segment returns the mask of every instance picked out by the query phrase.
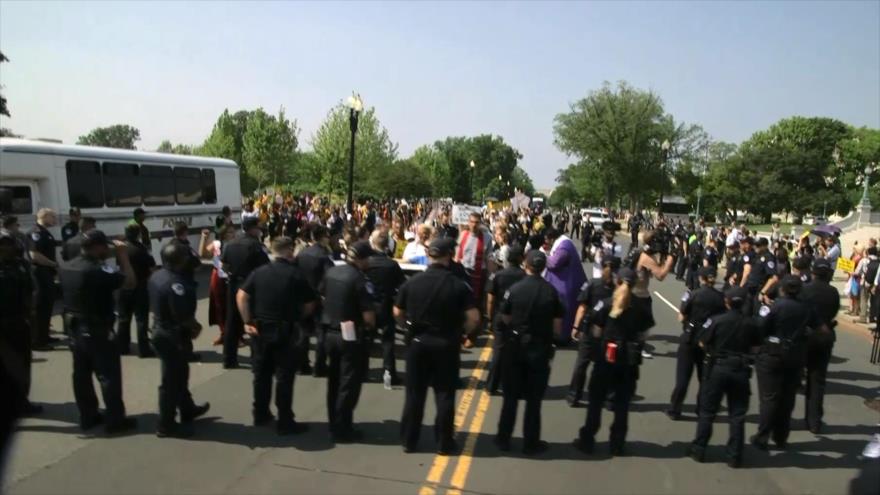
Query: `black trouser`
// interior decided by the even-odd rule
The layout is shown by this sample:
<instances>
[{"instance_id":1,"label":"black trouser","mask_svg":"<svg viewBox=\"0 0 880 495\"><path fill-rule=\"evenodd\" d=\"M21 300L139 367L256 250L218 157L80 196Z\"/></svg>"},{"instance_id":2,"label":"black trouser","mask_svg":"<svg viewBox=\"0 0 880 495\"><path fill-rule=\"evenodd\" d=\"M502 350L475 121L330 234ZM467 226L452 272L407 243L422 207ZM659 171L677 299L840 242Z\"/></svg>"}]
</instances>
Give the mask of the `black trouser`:
<instances>
[{"instance_id":1,"label":"black trouser","mask_svg":"<svg viewBox=\"0 0 880 495\"><path fill-rule=\"evenodd\" d=\"M580 224L574 223L573 223L571 228L570 237L573 239L577 239L580 235Z\"/></svg>"},{"instance_id":2,"label":"black trouser","mask_svg":"<svg viewBox=\"0 0 880 495\"><path fill-rule=\"evenodd\" d=\"M121 354L128 354L130 349L130 325L133 316L136 321L136 331L139 355L145 355L150 353L150 342L148 334L149 300L147 285L139 285L133 290L121 290L119 294L118 303L117 340Z\"/></svg>"},{"instance_id":3,"label":"black trouser","mask_svg":"<svg viewBox=\"0 0 880 495\"><path fill-rule=\"evenodd\" d=\"M252 337L251 342L253 381L253 415L255 419L268 418L271 414L269 407L272 394L272 380L274 374L275 380L275 403L278 413L278 425L292 424L294 418L292 407L293 399L295 371L299 365L298 360L301 356L298 331L292 336L289 330L281 330L275 337L263 332L264 326L260 325L260 336Z\"/></svg>"},{"instance_id":4,"label":"black trouser","mask_svg":"<svg viewBox=\"0 0 880 495\"><path fill-rule=\"evenodd\" d=\"M635 247L638 247L638 238L639 230L637 229L631 229L630 234L631 232L631 249Z\"/></svg>"},{"instance_id":5,"label":"black trouser","mask_svg":"<svg viewBox=\"0 0 880 495\"><path fill-rule=\"evenodd\" d=\"M568 400L574 402L579 401L582 397L589 365L590 364L593 351L593 346L598 344L585 333L581 333L581 337L578 343L578 347L576 359L567 396Z\"/></svg>"},{"instance_id":6,"label":"black trouser","mask_svg":"<svg viewBox=\"0 0 880 495\"><path fill-rule=\"evenodd\" d=\"M827 371L832 353L833 341L828 343L808 343L806 355L805 419L808 428L814 430L821 427L824 410L823 405Z\"/></svg>"},{"instance_id":7,"label":"black trouser","mask_svg":"<svg viewBox=\"0 0 880 495\"><path fill-rule=\"evenodd\" d=\"M743 303L742 310L743 315L750 317L757 315L762 303L758 299L758 295L759 289L756 287L746 287L749 294Z\"/></svg>"},{"instance_id":8,"label":"black trouser","mask_svg":"<svg viewBox=\"0 0 880 495\"><path fill-rule=\"evenodd\" d=\"M225 366L238 366L238 347L244 331L242 319L237 306L236 298L236 294L240 286L244 282L242 278L229 276L227 286L227 316L223 338L223 357Z\"/></svg>"},{"instance_id":9,"label":"black trouser","mask_svg":"<svg viewBox=\"0 0 880 495\"><path fill-rule=\"evenodd\" d=\"M698 274L700 267L699 265L688 264L686 278L686 287L691 290L694 290L700 287L700 284Z\"/></svg>"},{"instance_id":10,"label":"black trouser","mask_svg":"<svg viewBox=\"0 0 880 495\"><path fill-rule=\"evenodd\" d=\"M167 329L160 327L154 327L152 337L152 343L161 364L161 382L159 388L159 428L170 428L175 422L175 416L179 409L181 421L191 420L195 405L188 387L189 373L189 365L188 358L192 351L192 344L188 336L181 335L181 329Z\"/></svg>"},{"instance_id":11,"label":"black trouser","mask_svg":"<svg viewBox=\"0 0 880 495\"><path fill-rule=\"evenodd\" d=\"M325 332L320 324L320 312L317 312L306 321L300 334L298 350L299 355L298 368L301 372L307 370L309 363L309 357L310 337L314 334L316 343L315 352L315 365L314 370L318 373L326 373L327 367L327 356L325 344Z\"/></svg>"},{"instance_id":12,"label":"black trouser","mask_svg":"<svg viewBox=\"0 0 880 495\"><path fill-rule=\"evenodd\" d=\"M50 267L36 266L33 270L36 287L34 309L34 322L32 330L32 343L37 346L44 346L48 344L50 331L50 322L54 305L55 293L54 279L56 271Z\"/></svg>"},{"instance_id":13,"label":"black trouser","mask_svg":"<svg viewBox=\"0 0 880 495\"><path fill-rule=\"evenodd\" d=\"M93 384L92 375L96 376L101 387L102 395L106 410L106 424L111 425L120 423L125 418L125 409L122 397L122 387L121 364L118 346L109 336L112 324L88 336L89 330L81 324L71 326L72 337L70 343L73 360L73 384L75 400L79 410L81 423L90 423L99 416L98 401Z\"/></svg>"},{"instance_id":14,"label":"black trouser","mask_svg":"<svg viewBox=\"0 0 880 495\"><path fill-rule=\"evenodd\" d=\"M428 387L434 390L436 414L435 421L435 439L440 449L450 449L454 444L455 393L458 376L459 344L456 338L449 339L431 335L423 334L415 337L407 348L405 384L406 392L401 422L401 440L403 445L413 449L417 446L421 430Z\"/></svg>"},{"instance_id":15,"label":"black trouser","mask_svg":"<svg viewBox=\"0 0 880 495\"><path fill-rule=\"evenodd\" d=\"M329 361L327 383L327 405L329 425L331 433L337 435L347 435L353 430L353 412L359 400L363 378L363 366L362 362L366 357L363 343L359 341L352 342L344 341L339 330L325 328L325 334L324 343Z\"/></svg>"},{"instance_id":16,"label":"black trouser","mask_svg":"<svg viewBox=\"0 0 880 495\"><path fill-rule=\"evenodd\" d=\"M519 399L523 398L526 402L523 427L524 447L535 447L540 441L541 421L541 406L550 375L550 349L545 346L530 345L526 346L510 341L509 355L503 369L503 402L498 424L498 437L507 440L511 437L514 428Z\"/></svg>"},{"instance_id":17,"label":"black trouser","mask_svg":"<svg viewBox=\"0 0 880 495\"><path fill-rule=\"evenodd\" d=\"M683 333L676 354L676 370L675 385L671 395L670 404L670 411L676 414L680 414L682 409L682 405L686 396L691 376L696 368L698 382L702 387L704 352L694 343L690 343L691 333ZM697 409L699 412L701 396L698 389L697 400Z\"/></svg>"},{"instance_id":18,"label":"black trouser","mask_svg":"<svg viewBox=\"0 0 880 495\"><path fill-rule=\"evenodd\" d=\"M713 367L702 386L698 422L695 439L692 444L701 449L705 449L711 437L713 424L721 402L722 398L726 396L729 419L729 439L727 443L727 456L731 459L740 460L742 455L744 440L744 430L745 416L748 410L750 393L749 374L749 367L743 363L741 358L732 358L732 363L728 364L726 360L720 360Z\"/></svg>"},{"instance_id":19,"label":"black trouser","mask_svg":"<svg viewBox=\"0 0 880 495\"><path fill-rule=\"evenodd\" d=\"M628 428L628 415L630 402L635 390L639 372L638 365L611 364L602 360L595 363L590 379L588 393L589 401L585 424L580 430L579 434L581 442L592 442L600 427L603 406L609 392L613 392L613 405L614 419L610 431L610 441L612 449L622 447L625 441Z\"/></svg>"},{"instance_id":20,"label":"black trouser","mask_svg":"<svg viewBox=\"0 0 880 495\"><path fill-rule=\"evenodd\" d=\"M397 373L395 353L396 323L395 325L393 318L389 318L389 321L382 327L380 336L381 340L382 350L383 369L389 372L393 378Z\"/></svg>"},{"instance_id":21,"label":"black trouser","mask_svg":"<svg viewBox=\"0 0 880 495\"><path fill-rule=\"evenodd\" d=\"M502 381L504 361L506 357L505 340L504 338L501 319L496 317L493 323L493 350L487 378L487 389L490 394L496 393L501 385Z\"/></svg>"},{"instance_id":22,"label":"black trouser","mask_svg":"<svg viewBox=\"0 0 880 495\"><path fill-rule=\"evenodd\" d=\"M14 389L17 393L3 400L9 408L21 412L20 406L27 406L31 382L32 353L31 346L31 334L29 321L27 316L23 315L14 316L10 315L0 315L0 344L3 348L3 357L9 353L9 358L0 357L3 364L0 368L8 367L9 369L4 371L10 380L15 380ZM0 449L4 448L0 443Z\"/></svg>"},{"instance_id":23,"label":"black trouser","mask_svg":"<svg viewBox=\"0 0 880 495\"><path fill-rule=\"evenodd\" d=\"M795 357L784 359L780 356L763 352L757 356L756 369L760 401L760 409L758 430L756 436L759 442L766 443L771 436L775 442L783 444L787 441L790 431L791 414L795 405L796 393L801 378L802 360ZM797 352L792 349L791 354Z\"/></svg>"},{"instance_id":24,"label":"black trouser","mask_svg":"<svg viewBox=\"0 0 880 495\"><path fill-rule=\"evenodd\" d=\"M687 256L683 255L676 260L675 273L677 279L681 279L684 277L685 271L688 265Z\"/></svg>"}]
</instances>

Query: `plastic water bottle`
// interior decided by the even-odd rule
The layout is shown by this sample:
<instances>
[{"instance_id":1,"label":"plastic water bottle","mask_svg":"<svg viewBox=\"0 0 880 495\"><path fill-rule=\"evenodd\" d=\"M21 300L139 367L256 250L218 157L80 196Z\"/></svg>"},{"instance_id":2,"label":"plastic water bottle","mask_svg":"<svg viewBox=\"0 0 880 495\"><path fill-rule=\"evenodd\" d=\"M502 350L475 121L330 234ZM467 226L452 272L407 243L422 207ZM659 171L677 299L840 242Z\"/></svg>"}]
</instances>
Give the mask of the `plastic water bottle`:
<instances>
[{"instance_id":1,"label":"plastic water bottle","mask_svg":"<svg viewBox=\"0 0 880 495\"><path fill-rule=\"evenodd\" d=\"M392 378L391 374L389 370L385 370L384 372L383 379L384 389L387 390L392 390Z\"/></svg>"}]
</instances>

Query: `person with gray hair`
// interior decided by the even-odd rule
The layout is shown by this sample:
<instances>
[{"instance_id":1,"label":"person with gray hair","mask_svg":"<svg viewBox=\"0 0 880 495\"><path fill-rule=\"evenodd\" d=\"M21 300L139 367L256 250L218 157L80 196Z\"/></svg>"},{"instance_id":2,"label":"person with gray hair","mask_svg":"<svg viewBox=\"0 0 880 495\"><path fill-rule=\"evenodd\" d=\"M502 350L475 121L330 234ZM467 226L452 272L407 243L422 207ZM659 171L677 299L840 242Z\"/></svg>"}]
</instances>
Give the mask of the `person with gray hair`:
<instances>
[{"instance_id":1,"label":"person with gray hair","mask_svg":"<svg viewBox=\"0 0 880 495\"><path fill-rule=\"evenodd\" d=\"M37 221L28 238L28 248L33 266L33 273L36 284L34 312L34 324L32 330L32 338L33 348L37 350L47 350L51 344L60 340L50 336L50 321L55 295L55 288L54 283L58 268L56 256L55 238L49 229L56 225L56 214L54 210L47 208L41 208L37 213Z\"/></svg>"}]
</instances>

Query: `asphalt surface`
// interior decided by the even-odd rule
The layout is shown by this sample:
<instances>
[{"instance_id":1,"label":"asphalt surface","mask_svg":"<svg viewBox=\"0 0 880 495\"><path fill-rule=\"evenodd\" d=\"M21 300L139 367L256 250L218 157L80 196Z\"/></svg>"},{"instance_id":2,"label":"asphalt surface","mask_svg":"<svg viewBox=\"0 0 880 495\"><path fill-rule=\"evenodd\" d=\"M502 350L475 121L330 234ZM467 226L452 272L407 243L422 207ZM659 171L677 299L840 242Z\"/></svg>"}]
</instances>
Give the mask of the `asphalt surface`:
<instances>
[{"instance_id":1,"label":"asphalt surface","mask_svg":"<svg viewBox=\"0 0 880 495\"><path fill-rule=\"evenodd\" d=\"M46 407L44 415L21 422L10 454L2 491L13 494L49 493L86 494L193 493L485 493L672 493L816 493L877 493L880 482L879 462L860 459L860 454L880 420L880 414L864 406L865 400L878 396L879 370L867 362L871 341L862 331L840 329L828 378L824 434L816 436L803 429L803 397L799 395L789 450L765 453L746 446L744 467L736 471L725 466L723 451L727 436L724 412L720 414L704 465L683 456L695 430L695 381L690 388L682 421L674 422L664 416L673 382L678 325L675 312L665 301L677 304L684 286L670 277L663 282L652 281L656 325L649 340L655 357L644 362L630 417L627 457L610 458L606 452L611 413L605 412L595 455L586 457L570 444L585 419L585 408L570 409L564 400L576 352L572 349L558 350L544 403L542 436L552 447L537 458L521 455L521 403L512 452L500 453L492 443L502 398L488 396L481 385L490 351L481 346L462 353L462 376L467 387L457 395L458 439L465 452L455 457L435 456L431 425L424 425L419 453L404 454L399 445L399 423L404 395L401 386L386 392L381 383L381 361L375 351L371 360L371 382L365 385L354 418L366 435L363 443L334 446L327 436L324 379L297 376L294 403L296 418L312 426L309 432L296 437L277 437L272 429L251 427L251 374L248 369L222 370L220 348L211 346L217 328L206 328L195 344L204 361L192 365L190 384L196 402L210 401L212 408L205 418L196 421L196 437L186 440L155 437L159 361L123 356L124 396L128 413L139 419L139 430L128 436L108 438L101 432L86 435L78 429L78 417L72 394L70 353L62 346L53 351L35 353L32 399ZM758 411L757 386L753 379L746 435L755 432ZM207 321L207 271L201 273L203 298L199 302L200 321ZM425 419L433 422L433 398L429 397ZM60 319L53 318L53 327L61 329ZM243 348L245 366L249 351ZM398 369L406 371L401 358Z\"/></svg>"}]
</instances>

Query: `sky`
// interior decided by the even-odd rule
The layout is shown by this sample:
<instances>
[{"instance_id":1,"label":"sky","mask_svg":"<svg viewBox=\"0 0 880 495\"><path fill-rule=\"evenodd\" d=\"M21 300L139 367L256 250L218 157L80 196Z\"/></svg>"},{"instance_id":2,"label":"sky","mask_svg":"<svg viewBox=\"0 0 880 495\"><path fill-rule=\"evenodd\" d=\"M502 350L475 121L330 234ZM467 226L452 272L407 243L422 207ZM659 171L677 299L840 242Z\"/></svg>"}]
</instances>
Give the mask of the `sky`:
<instances>
[{"instance_id":1,"label":"sky","mask_svg":"<svg viewBox=\"0 0 880 495\"><path fill-rule=\"evenodd\" d=\"M301 145L305 150L330 108L356 90L377 113L404 158L419 146L452 136L498 134L524 155L520 163L540 189L554 186L558 170L575 161L553 145L553 118L606 82L626 81L638 88L656 92L677 121L702 125L714 139L738 143L780 119L794 115L833 117L856 126L880 127L880 1L832 2L437 2L122 2L19 2L0 0L0 49L11 61L0 65L0 81L13 118L0 117L0 125L28 137L55 138L71 144L94 127L125 123L141 129L140 149L155 149L162 140L188 144L201 144L221 112L262 107L272 114L282 107L299 123Z\"/></svg>"}]
</instances>

